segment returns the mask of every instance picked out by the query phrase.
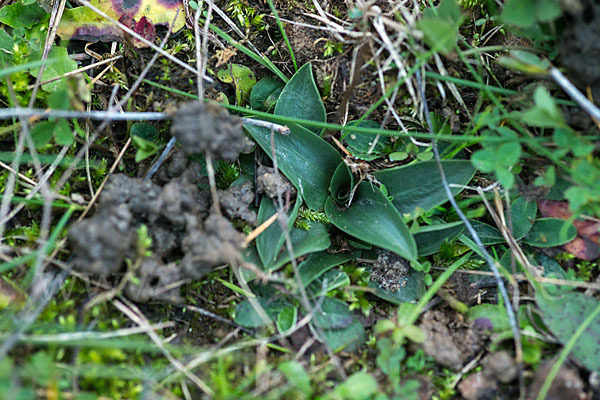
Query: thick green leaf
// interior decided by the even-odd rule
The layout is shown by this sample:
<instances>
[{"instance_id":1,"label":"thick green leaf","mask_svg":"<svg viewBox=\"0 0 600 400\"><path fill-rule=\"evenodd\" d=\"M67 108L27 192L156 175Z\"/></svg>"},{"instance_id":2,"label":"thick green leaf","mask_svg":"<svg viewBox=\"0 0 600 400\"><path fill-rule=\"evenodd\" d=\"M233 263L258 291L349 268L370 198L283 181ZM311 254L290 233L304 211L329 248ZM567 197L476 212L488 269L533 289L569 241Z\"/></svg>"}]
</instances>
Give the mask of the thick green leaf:
<instances>
[{"instance_id":1,"label":"thick green leaf","mask_svg":"<svg viewBox=\"0 0 600 400\"><path fill-rule=\"evenodd\" d=\"M281 310L277 317L277 321L276 325L279 332L285 332L294 327L297 321L297 307L291 305Z\"/></svg>"},{"instance_id":2,"label":"thick green leaf","mask_svg":"<svg viewBox=\"0 0 600 400\"><path fill-rule=\"evenodd\" d=\"M53 109L64 110L69 109L70 103L69 94L66 89L61 89L49 94L47 100L49 108Z\"/></svg>"},{"instance_id":3,"label":"thick green leaf","mask_svg":"<svg viewBox=\"0 0 600 400\"><path fill-rule=\"evenodd\" d=\"M255 266L259 269L262 269L262 263L258 254L257 250L255 246L248 246L242 253L242 259L246 262ZM240 273L245 280L249 282L253 280L256 276L254 272L250 270L245 268L241 268Z\"/></svg>"},{"instance_id":4,"label":"thick green leaf","mask_svg":"<svg viewBox=\"0 0 600 400\"><path fill-rule=\"evenodd\" d=\"M250 105L252 109L262 111L270 111L275 105L284 86L284 82L274 77L266 77L257 82L252 88L250 96Z\"/></svg>"},{"instance_id":5,"label":"thick green leaf","mask_svg":"<svg viewBox=\"0 0 600 400\"><path fill-rule=\"evenodd\" d=\"M536 220L528 234L524 239L524 242L532 246L539 247L553 247L565 244L575 239L577 232L575 227L571 224L564 220L555 218L542 218L537 220Z\"/></svg>"},{"instance_id":6,"label":"thick green leaf","mask_svg":"<svg viewBox=\"0 0 600 400\"><path fill-rule=\"evenodd\" d=\"M590 296L575 292L565 293L561 296L556 298L546 297L542 292L536 292L536 302L542 313L542 319L547 326L558 339L563 344L567 343L576 331L584 322L589 315L597 309L598 305L598 300ZM572 350L571 355L581 362L589 371L600 372L600 343L598 339L600 336L600 317L596 317L587 327L584 332L579 338Z\"/></svg>"},{"instance_id":7,"label":"thick green leaf","mask_svg":"<svg viewBox=\"0 0 600 400\"><path fill-rule=\"evenodd\" d=\"M479 318L486 318L491 324L491 329L495 332L507 331L511 329L506 310L502 307L500 307L496 304L480 304L470 308L468 314L469 319L474 321Z\"/></svg>"},{"instance_id":8,"label":"thick green leaf","mask_svg":"<svg viewBox=\"0 0 600 400\"><path fill-rule=\"evenodd\" d=\"M317 311L311 323L322 328L327 343L330 348L335 351L355 351L358 347L365 339L365 334L364 329L360 323L349 309L346 303L330 297L324 297L321 309Z\"/></svg>"},{"instance_id":9,"label":"thick green leaf","mask_svg":"<svg viewBox=\"0 0 600 400\"><path fill-rule=\"evenodd\" d=\"M327 345L335 352L344 351L349 352L353 352L357 351L362 343L364 343L366 339L366 335L363 326L358 320L354 319L350 325L342 329L324 329L323 331Z\"/></svg>"},{"instance_id":10,"label":"thick green leaf","mask_svg":"<svg viewBox=\"0 0 600 400\"><path fill-rule=\"evenodd\" d=\"M330 193L337 203L346 205L349 200L355 185L355 180L348 166L343 162L341 162L336 169L331 179L329 190Z\"/></svg>"},{"instance_id":11,"label":"thick green leaf","mask_svg":"<svg viewBox=\"0 0 600 400\"><path fill-rule=\"evenodd\" d=\"M405 166L378 171L373 174L386 187L394 205L401 214L413 213L417 207L428 210L443 203L448 200L442 185L438 170L435 161L426 161ZM442 164L449 184L467 185L475 173L475 169L469 161L461 160L443 160ZM463 189L454 187L450 189L453 195L460 193Z\"/></svg>"},{"instance_id":12,"label":"thick green leaf","mask_svg":"<svg viewBox=\"0 0 600 400\"><path fill-rule=\"evenodd\" d=\"M321 223L313 222L309 230L306 230L298 228L293 228L290 234L295 257L299 257L308 254L322 251L328 248L331 244L328 233L328 226ZM289 253L287 251L283 251L268 270L272 271L280 268L286 264L291 260Z\"/></svg>"},{"instance_id":13,"label":"thick green leaf","mask_svg":"<svg viewBox=\"0 0 600 400\"><path fill-rule=\"evenodd\" d=\"M351 324L354 318L353 313L348 309L348 305L343 301L329 297L325 297L321 305L320 309L315 312L312 323L324 329L340 329L345 328Z\"/></svg>"},{"instance_id":14,"label":"thick green leaf","mask_svg":"<svg viewBox=\"0 0 600 400\"><path fill-rule=\"evenodd\" d=\"M304 394L306 398L311 398L313 390L311 384L311 378L302 365L302 364L294 360L280 362L277 368L285 376L289 383L299 390Z\"/></svg>"},{"instance_id":15,"label":"thick green leaf","mask_svg":"<svg viewBox=\"0 0 600 400\"><path fill-rule=\"evenodd\" d=\"M285 236L278 221L273 222L256 240L256 247L264 269L269 269L276 259L280 252L284 242ZM258 213L258 222L260 225L277 212L277 210L271 199L263 195ZM299 209L302 203L302 199L298 196L294 208L288 211L288 226L291 231L293 226L293 222L296 218Z\"/></svg>"},{"instance_id":16,"label":"thick green leaf","mask_svg":"<svg viewBox=\"0 0 600 400\"><path fill-rule=\"evenodd\" d=\"M56 121L43 121L39 122L31 128L30 134L36 148L40 148L46 145L51 141L55 126L56 126Z\"/></svg>"},{"instance_id":17,"label":"thick green leaf","mask_svg":"<svg viewBox=\"0 0 600 400\"><path fill-rule=\"evenodd\" d=\"M474 220L469 220L475 231L478 235L481 240L483 245L491 245L495 244L504 243L505 240L500 231L496 228L492 226L482 222ZM473 239L468 231L465 231L465 236L472 240Z\"/></svg>"},{"instance_id":18,"label":"thick green leaf","mask_svg":"<svg viewBox=\"0 0 600 400\"><path fill-rule=\"evenodd\" d=\"M562 9L559 0L538 0L536 7L536 12L537 20L541 22L548 22L554 20L562 15Z\"/></svg>"},{"instance_id":19,"label":"thick green leaf","mask_svg":"<svg viewBox=\"0 0 600 400\"><path fill-rule=\"evenodd\" d=\"M70 145L74 142L74 138L73 133L69 124L65 119L56 120L56 124L53 133L56 144L64 146L66 145Z\"/></svg>"},{"instance_id":20,"label":"thick green leaf","mask_svg":"<svg viewBox=\"0 0 600 400\"><path fill-rule=\"evenodd\" d=\"M372 134L359 132L345 132L342 129L342 135L345 139L346 147L353 156L360 159L369 161L381 157L386 146L390 144L390 138L386 136L379 137L372 151L369 154L369 150L377 137ZM357 124L355 120L347 124L347 125L371 128L379 128L380 126L377 122L369 120L362 121Z\"/></svg>"},{"instance_id":21,"label":"thick green leaf","mask_svg":"<svg viewBox=\"0 0 600 400\"><path fill-rule=\"evenodd\" d=\"M274 114L296 118L300 118L322 122L326 122L326 112L318 90L313 77L311 64L307 63L296 72L286 85L282 91L275 107ZM318 134L322 133L322 128L310 127L311 131Z\"/></svg>"},{"instance_id":22,"label":"thick green leaf","mask_svg":"<svg viewBox=\"0 0 600 400\"><path fill-rule=\"evenodd\" d=\"M507 0L502 12L502 19L506 22L521 27L528 27L532 25L536 22L536 16L535 9L536 7L535 0Z\"/></svg>"},{"instance_id":23,"label":"thick green leaf","mask_svg":"<svg viewBox=\"0 0 600 400\"><path fill-rule=\"evenodd\" d=\"M343 383L336 387L334 391L335 395L326 397L332 399L357 400L372 399L378 390L377 380L366 372L361 371L347 378Z\"/></svg>"},{"instance_id":24,"label":"thick green leaf","mask_svg":"<svg viewBox=\"0 0 600 400\"><path fill-rule=\"evenodd\" d=\"M232 63L226 68L221 69L216 73L219 80L226 83L233 83L235 87L236 98L238 106L239 105L243 104L244 100L250 96L250 92L252 88L256 83L256 79L254 73L247 67L243 65Z\"/></svg>"},{"instance_id":25,"label":"thick green leaf","mask_svg":"<svg viewBox=\"0 0 600 400\"><path fill-rule=\"evenodd\" d=\"M260 327L265 325L265 322L261 319L256 311L247 299L236 306L235 317L235 322L240 325L245 327L252 328ZM271 320L275 320L281 311L291 306L290 302L280 297L272 296L267 298L261 297L257 297L256 299L263 308L267 315Z\"/></svg>"},{"instance_id":26,"label":"thick green leaf","mask_svg":"<svg viewBox=\"0 0 600 400\"><path fill-rule=\"evenodd\" d=\"M535 126L553 128L560 128L565 127L565 123L564 118L554 99L552 97L546 88L542 86L538 86L534 94L535 106L530 109L523 112L521 116L522 120L530 125Z\"/></svg>"},{"instance_id":27,"label":"thick green leaf","mask_svg":"<svg viewBox=\"0 0 600 400\"><path fill-rule=\"evenodd\" d=\"M341 159L337 151L325 141L305 128L292 124L290 134L286 136L274 132L274 141L278 166L281 171L297 189L309 208L315 210L322 210L328 195L328 190L331 178ZM270 158L271 156L271 130L263 127L244 125L244 127L261 147Z\"/></svg>"},{"instance_id":28,"label":"thick green leaf","mask_svg":"<svg viewBox=\"0 0 600 400\"><path fill-rule=\"evenodd\" d=\"M394 304L399 304L407 302L417 303L426 291L426 287L424 281L424 275L422 271L417 271L409 267L407 275L398 279L398 282L400 287L398 290L394 291L384 289L379 282L369 280L369 287L376 289L374 295Z\"/></svg>"},{"instance_id":29,"label":"thick green leaf","mask_svg":"<svg viewBox=\"0 0 600 400\"><path fill-rule=\"evenodd\" d=\"M24 5L18 1L13 4L5 5L0 8L0 22L13 28L32 28L35 24L39 23L49 15L40 7L36 4Z\"/></svg>"},{"instance_id":30,"label":"thick green leaf","mask_svg":"<svg viewBox=\"0 0 600 400\"><path fill-rule=\"evenodd\" d=\"M50 51L48 58L52 58L56 61L46 66L42 74L41 80L44 81L61 76L68 72L72 71L78 68L77 62L71 59L68 54L67 49L63 47L53 46ZM53 92L62 88L65 86L66 79L62 78L62 79L42 85L42 89L47 92ZM32 61L38 61L41 57L41 52L31 54L29 59ZM34 68L30 70L32 76L37 77L41 68Z\"/></svg>"},{"instance_id":31,"label":"thick green leaf","mask_svg":"<svg viewBox=\"0 0 600 400\"><path fill-rule=\"evenodd\" d=\"M313 298L325 296L329 292L340 287L350 285L350 279L344 271L337 269L331 269L327 271L309 285L306 289L308 296Z\"/></svg>"},{"instance_id":32,"label":"thick green leaf","mask_svg":"<svg viewBox=\"0 0 600 400\"><path fill-rule=\"evenodd\" d=\"M453 51L457 40L458 28L449 22L440 18L432 17L427 17L419 21L417 25L418 27L423 33L425 43L432 49L442 53L447 54Z\"/></svg>"},{"instance_id":33,"label":"thick green leaf","mask_svg":"<svg viewBox=\"0 0 600 400\"><path fill-rule=\"evenodd\" d=\"M145 140L153 142L157 144L160 142L160 134L158 130L154 125L147 123L139 122L141 123L135 123L131 126L130 131L130 136L136 136L140 137Z\"/></svg>"},{"instance_id":34,"label":"thick green leaf","mask_svg":"<svg viewBox=\"0 0 600 400\"><path fill-rule=\"evenodd\" d=\"M341 230L363 241L391 251L409 260L415 260L417 256L417 248L413 238L404 222L402 217L383 193L376 187L364 181L358 187L355 193L353 201L350 207L346 209L340 209L331 196L327 201L325 207L325 212L331 222Z\"/></svg>"},{"instance_id":35,"label":"thick green leaf","mask_svg":"<svg viewBox=\"0 0 600 400\"><path fill-rule=\"evenodd\" d=\"M335 253L321 252L312 254L298 266L301 279L305 287L321 276L324 273L334 267L346 262L354 259L360 256L361 252L359 249L351 252Z\"/></svg>"},{"instance_id":36,"label":"thick green leaf","mask_svg":"<svg viewBox=\"0 0 600 400\"><path fill-rule=\"evenodd\" d=\"M528 201L523 197L518 197L511 205L511 217L513 233L513 237L518 240L526 236L534 223L537 212L537 203L534 201Z\"/></svg>"},{"instance_id":37,"label":"thick green leaf","mask_svg":"<svg viewBox=\"0 0 600 400\"><path fill-rule=\"evenodd\" d=\"M455 239L464 231L465 227L462 222L458 221L458 222L439 224L420 227L419 231L414 234L414 238L417 245L419 257L433 254L438 252L442 243L445 241L450 242Z\"/></svg>"}]
</instances>

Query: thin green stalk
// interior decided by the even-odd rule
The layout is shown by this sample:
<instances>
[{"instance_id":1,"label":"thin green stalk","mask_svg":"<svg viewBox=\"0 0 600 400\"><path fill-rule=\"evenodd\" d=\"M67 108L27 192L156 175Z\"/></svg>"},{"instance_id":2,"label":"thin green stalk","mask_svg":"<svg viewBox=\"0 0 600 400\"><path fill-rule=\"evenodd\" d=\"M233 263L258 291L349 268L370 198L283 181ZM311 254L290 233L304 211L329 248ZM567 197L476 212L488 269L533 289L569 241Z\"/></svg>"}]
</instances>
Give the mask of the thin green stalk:
<instances>
[{"instance_id":1,"label":"thin green stalk","mask_svg":"<svg viewBox=\"0 0 600 400\"><path fill-rule=\"evenodd\" d=\"M24 203L30 205L44 205L44 200L40 199L28 199L24 197L16 196L12 196L11 201L15 203ZM78 205L67 204L69 203L64 203L52 202L52 206L56 208L74 208L78 210L82 210L86 208ZM0 200L5 196L0 194Z\"/></svg>"},{"instance_id":2,"label":"thin green stalk","mask_svg":"<svg viewBox=\"0 0 600 400\"><path fill-rule=\"evenodd\" d=\"M285 42L291 57L294 66L294 70L297 71L298 69L294 53L289 40L285 32L284 27L279 17L279 15L274 5L272 0L267 0L270 8L274 16L283 38Z\"/></svg>"},{"instance_id":3,"label":"thin green stalk","mask_svg":"<svg viewBox=\"0 0 600 400\"><path fill-rule=\"evenodd\" d=\"M49 58L44 61L42 60L34 61L22 64L17 65L0 70L0 77L1 77L25 70L41 67L44 63L45 66L49 66L58 61L58 58Z\"/></svg>"},{"instance_id":4,"label":"thin green stalk","mask_svg":"<svg viewBox=\"0 0 600 400\"><path fill-rule=\"evenodd\" d=\"M431 139L431 134L422 132L411 132L407 135L405 132L381 129L347 125L347 126L336 124L277 115L254 110L247 108L232 105L222 104L224 108L244 114L261 118L275 122L286 124L291 123L307 127L316 127L331 130L344 130L348 132L357 132L375 135L394 136L410 136L416 138ZM472 144L485 141L490 142L505 142L506 138L496 137L476 137L469 135L452 135L438 134L435 138L442 141L458 142L468 140ZM151 81L145 78L143 82L158 88L193 99L197 100L198 96ZM540 145L550 141L544 137L527 138L523 137L514 140L525 143L539 142ZM600 139L600 136L596 135L588 137L589 140L595 140ZM401 85L404 81L400 81L396 85ZM391 94L394 88L388 92ZM368 110L365 116L368 116Z\"/></svg>"},{"instance_id":5,"label":"thin green stalk","mask_svg":"<svg viewBox=\"0 0 600 400\"><path fill-rule=\"evenodd\" d=\"M494 46L475 47L468 50L463 51L463 54L466 55L478 54L484 52L506 51L515 50L523 50L533 52L544 52L531 47L521 46L510 46L496 45Z\"/></svg>"},{"instance_id":6,"label":"thin green stalk","mask_svg":"<svg viewBox=\"0 0 600 400\"><path fill-rule=\"evenodd\" d=\"M481 90L485 90L487 89L492 92L509 96L519 95L523 93L514 90L493 86L487 85L483 83L475 82L459 78L449 76L445 76L434 72L426 71L425 73L426 77L434 79L453 83L459 85L473 88ZM556 99L557 104L560 104L570 106L577 106L577 104L573 101L562 99Z\"/></svg>"},{"instance_id":7,"label":"thin green stalk","mask_svg":"<svg viewBox=\"0 0 600 400\"><path fill-rule=\"evenodd\" d=\"M595 318L600 312L600 303L577 329L565 345L558 358L550 370L535 400L544 400L546 397L553 381L558 373L562 365L580 337Z\"/></svg>"}]
</instances>

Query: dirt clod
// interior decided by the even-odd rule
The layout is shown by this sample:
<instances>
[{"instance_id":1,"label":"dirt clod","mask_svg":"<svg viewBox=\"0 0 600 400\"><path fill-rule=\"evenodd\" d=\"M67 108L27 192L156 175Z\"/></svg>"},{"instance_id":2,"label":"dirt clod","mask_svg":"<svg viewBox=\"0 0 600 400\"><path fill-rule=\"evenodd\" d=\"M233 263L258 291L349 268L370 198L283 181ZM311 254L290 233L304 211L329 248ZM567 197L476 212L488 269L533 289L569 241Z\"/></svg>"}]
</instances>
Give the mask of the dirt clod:
<instances>
[{"instance_id":1,"label":"dirt clod","mask_svg":"<svg viewBox=\"0 0 600 400\"><path fill-rule=\"evenodd\" d=\"M280 195L282 196L289 191L292 197L295 197L296 190L290 182L280 173L276 174L274 168L266 167L261 165L257 169L257 187L259 192L264 194L270 198L274 198Z\"/></svg>"},{"instance_id":2,"label":"dirt clod","mask_svg":"<svg viewBox=\"0 0 600 400\"><path fill-rule=\"evenodd\" d=\"M153 257L143 261L140 267L136 272L137 279L137 283L129 282L125 288L125 294L131 299L138 302L146 302L150 300L162 300L175 303L180 301L179 286L171 287L169 286L181 280L182 276L181 269L177 267L175 263L164 264L160 259Z\"/></svg>"},{"instance_id":3,"label":"dirt clod","mask_svg":"<svg viewBox=\"0 0 600 400\"><path fill-rule=\"evenodd\" d=\"M203 154L208 151L217 159L221 159L232 162L236 160L240 152L246 152L252 149L253 144L245 135L242 129L242 122L240 118L230 115L226 110L219 106L211 103L204 104L200 102L193 102L184 106L173 116L172 133L182 145L182 148L186 155Z\"/></svg>"},{"instance_id":4,"label":"dirt clod","mask_svg":"<svg viewBox=\"0 0 600 400\"><path fill-rule=\"evenodd\" d=\"M255 211L249 209L249 206L254 202L254 191L252 182L245 182L244 184L230 187L227 190L219 191L218 198L224 214L230 218L239 218L253 225L257 225L257 215Z\"/></svg>"},{"instance_id":5,"label":"dirt clod","mask_svg":"<svg viewBox=\"0 0 600 400\"><path fill-rule=\"evenodd\" d=\"M185 253L181 266L192 279L199 279L209 272L212 267L233 262L239 259L241 250L243 249L244 235L239 232L232 226L230 221L223 217L212 213L204 222L204 226L202 228L202 222L196 218L191 217L188 222L188 229L186 237L183 241L182 248Z\"/></svg>"},{"instance_id":6,"label":"dirt clod","mask_svg":"<svg viewBox=\"0 0 600 400\"><path fill-rule=\"evenodd\" d=\"M69 239L74 251L74 257L73 262L75 269L88 273L100 275L110 275L120 271L123 260L128 256L132 256L132 247L135 237L132 228L132 215L127 205L121 205L114 208L112 213L107 211L98 213L92 218L74 224L69 233Z\"/></svg>"},{"instance_id":7,"label":"dirt clod","mask_svg":"<svg viewBox=\"0 0 600 400\"><path fill-rule=\"evenodd\" d=\"M434 310L426 312L419 327L424 331L426 338L423 346L426 354L434 358L437 362L454 370L459 370L467 360L475 355L481 348L483 341L483 337L476 331L458 313L451 313Z\"/></svg>"}]
</instances>

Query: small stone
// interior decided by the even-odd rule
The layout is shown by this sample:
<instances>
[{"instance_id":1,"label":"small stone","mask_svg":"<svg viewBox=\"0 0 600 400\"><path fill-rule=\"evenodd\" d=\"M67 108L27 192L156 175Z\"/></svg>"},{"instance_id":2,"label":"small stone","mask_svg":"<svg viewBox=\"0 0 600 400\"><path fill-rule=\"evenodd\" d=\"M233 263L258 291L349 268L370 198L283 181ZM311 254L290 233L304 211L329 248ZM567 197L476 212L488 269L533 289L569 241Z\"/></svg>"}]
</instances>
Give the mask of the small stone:
<instances>
[{"instance_id":1,"label":"small stone","mask_svg":"<svg viewBox=\"0 0 600 400\"><path fill-rule=\"evenodd\" d=\"M477 372L464 379L458 386L458 388L462 396L467 400L481 400L494 399L496 391L498 390L498 386L494 380L487 377L481 372Z\"/></svg>"},{"instance_id":2,"label":"small stone","mask_svg":"<svg viewBox=\"0 0 600 400\"><path fill-rule=\"evenodd\" d=\"M483 371L486 376L497 380L503 383L508 383L514 380L517 376L518 369L517 364L513 357L511 357L507 351L500 351L488 355L482 360Z\"/></svg>"},{"instance_id":3,"label":"small stone","mask_svg":"<svg viewBox=\"0 0 600 400\"><path fill-rule=\"evenodd\" d=\"M563 365L552 382L551 386L544 400L571 400L582 399L584 395L583 390L584 385L578 373L575 369ZM547 361L539 367L535 373L533 381L529 388L529 394L528 398L533 399L537 398L539 392L553 364L553 361Z\"/></svg>"}]
</instances>

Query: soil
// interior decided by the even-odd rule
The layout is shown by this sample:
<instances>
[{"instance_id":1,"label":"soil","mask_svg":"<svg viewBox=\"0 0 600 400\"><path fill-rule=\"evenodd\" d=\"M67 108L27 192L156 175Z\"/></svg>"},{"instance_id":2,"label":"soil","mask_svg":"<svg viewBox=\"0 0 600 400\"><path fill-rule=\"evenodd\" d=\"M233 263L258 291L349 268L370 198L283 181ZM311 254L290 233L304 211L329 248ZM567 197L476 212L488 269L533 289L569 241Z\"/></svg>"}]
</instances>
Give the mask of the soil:
<instances>
[{"instance_id":1,"label":"soil","mask_svg":"<svg viewBox=\"0 0 600 400\"><path fill-rule=\"evenodd\" d=\"M580 6L567 8L571 15L571 20L563 32L559 44L559 49L562 59L562 65L569 70L569 77L586 93L586 86L590 87L595 99L600 98L600 4L591 0L583 0L579 2L571 2Z\"/></svg>"}]
</instances>

